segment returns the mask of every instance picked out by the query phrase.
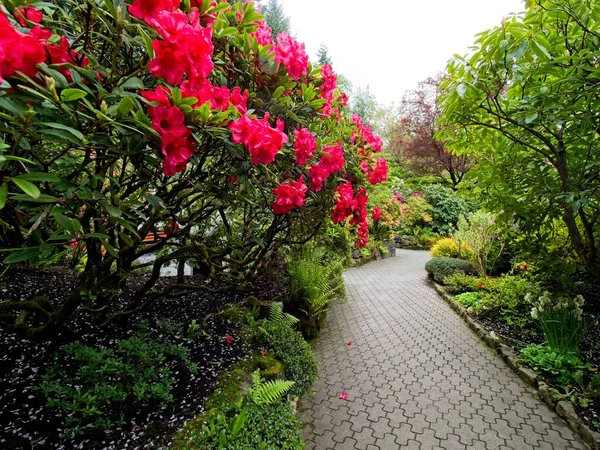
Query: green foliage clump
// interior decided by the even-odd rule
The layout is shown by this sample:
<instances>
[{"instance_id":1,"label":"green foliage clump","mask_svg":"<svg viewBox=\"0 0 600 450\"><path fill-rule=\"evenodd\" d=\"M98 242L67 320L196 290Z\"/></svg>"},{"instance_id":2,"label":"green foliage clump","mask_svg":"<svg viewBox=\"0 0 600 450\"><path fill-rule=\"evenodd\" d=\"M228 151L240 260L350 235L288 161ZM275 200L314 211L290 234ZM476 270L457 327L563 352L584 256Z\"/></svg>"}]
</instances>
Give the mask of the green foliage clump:
<instances>
[{"instance_id":1,"label":"green foliage clump","mask_svg":"<svg viewBox=\"0 0 600 450\"><path fill-rule=\"evenodd\" d=\"M268 348L274 353L275 357L282 361L284 365L286 378L296 382L291 392L296 395L305 395L311 392L312 386L317 379L318 371L318 365L312 349L309 343L305 341L301 333L285 325L276 323L265 322L260 328L256 338L258 346Z\"/></svg>"},{"instance_id":2,"label":"green foliage clump","mask_svg":"<svg viewBox=\"0 0 600 450\"><path fill-rule=\"evenodd\" d=\"M497 279L487 287L487 292L484 293L482 299L478 304L476 308L477 313L502 321L510 325L514 325L520 327L531 327L533 323L533 318L531 314L532 305L530 299L540 294L540 287L535 283L530 281L525 278L511 275L502 277Z\"/></svg>"},{"instance_id":3,"label":"green foliage clump","mask_svg":"<svg viewBox=\"0 0 600 450\"><path fill-rule=\"evenodd\" d=\"M444 283L447 291L452 294L456 295L468 292L476 292L482 290L487 290L489 286L493 283L493 279L468 275L461 273L456 273L456 274L449 276L444 279Z\"/></svg>"},{"instance_id":4,"label":"green foliage clump","mask_svg":"<svg viewBox=\"0 0 600 450\"><path fill-rule=\"evenodd\" d=\"M467 245L471 250L469 258L475 265L479 273L483 275L487 274L488 265L492 265L502 252L504 247L499 230L493 215L483 211L478 211L471 214L467 217L461 217L457 225L457 230L454 234L454 238L462 245Z\"/></svg>"},{"instance_id":5,"label":"green foliage clump","mask_svg":"<svg viewBox=\"0 0 600 450\"><path fill-rule=\"evenodd\" d=\"M544 292L536 301L531 313L533 318L538 320L545 337L548 346L562 354L579 354L579 347L587 328L582 316L582 309L584 302L583 297L579 295L574 298L564 298L566 297L553 298L549 292Z\"/></svg>"},{"instance_id":6,"label":"green foliage clump","mask_svg":"<svg viewBox=\"0 0 600 450\"><path fill-rule=\"evenodd\" d=\"M204 450L208 449L223 450L275 449L290 450L301 450L305 449L305 443L300 439L301 426L288 403L277 403L269 405L262 405L250 402L244 406L238 405L224 413L213 415L197 433L192 433L188 441L184 444L180 443L175 447L179 450Z\"/></svg>"},{"instance_id":7,"label":"green foliage clump","mask_svg":"<svg viewBox=\"0 0 600 450\"><path fill-rule=\"evenodd\" d=\"M468 261L456 258L438 257L431 260L425 265L425 269L431 274L436 282L444 284L445 282L445 278L458 273L467 274L475 274L477 269Z\"/></svg>"},{"instance_id":8,"label":"green foliage clump","mask_svg":"<svg viewBox=\"0 0 600 450\"><path fill-rule=\"evenodd\" d=\"M471 205L464 199L458 196L456 192L449 187L438 184L424 187L423 193L427 200L432 206L432 220L429 224L432 230L442 235L450 235L461 217L469 213L471 209Z\"/></svg>"},{"instance_id":9,"label":"green foliage clump","mask_svg":"<svg viewBox=\"0 0 600 450\"><path fill-rule=\"evenodd\" d=\"M99 349L84 345L78 342L66 345L61 350L67 361L61 365L55 364L45 373L39 389L47 399L47 406L61 409L66 415L67 434L78 434L83 426L91 424L99 428L108 429L116 424L121 425L126 424L127 409L151 403L161 405L172 401L173 379L170 371L178 362L195 374L197 368L189 359L189 349L166 342L133 337L118 342L116 350L108 349Z\"/></svg>"},{"instance_id":10,"label":"green foliage clump","mask_svg":"<svg viewBox=\"0 0 600 450\"><path fill-rule=\"evenodd\" d=\"M293 254L288 268L290 283L290 305L293 311L303 313L304 317L300 324L300 328L308 339L315 338L321 326L322 320L332 302L336 300L341 300L345 298L345 288L342 276L344 267L342 262L337 258L329 256L324 248L320 247L303 248L299 253Z\"/></svg>"},{"instance_id":11,"label":"green foliage clump","mask_svg":"<svg viewBox=\"0 0 600 450\"><path fill-rule=\"evenodd\" d=\"M243 374L243 379L247 375L246 371L255 364L251 360L237 366L233 371L234 376L227 376L221 380L220 388L229 393L228 397L211 395L210 411L194 419L175 435L173 450L203 450L208 449L231 450L264 449L280 449L299 450L305 447L300 438L301 427L288 402L283 400L285 395L295 383L281 379L265 381L257 369L252 375L252 386L244 397L241 388L242 379L239 375Z\"/></svg>"},{"instance_id":12,"label":"green foliage clump","mask_svg":"<svg viewBox=\"0 0 600 450\"><path fill-rule=\"evenodd\" d=\"M481 301L482 297L481 293L477 292L466 292L455 297L458 303L467 308L472 308L477 306L480 301Z\"/></svg>"},{"instance_id":13,"label":"green foliage clump","mask_svg":"<svg viewBox=\"0 0 600 450\"><path fill-rule=\"evenodd\" d=\"M459 242L452 238L441 238L431 248L430 250L432 257L444 257L468 259L472 259L473 255L473 251L465 242Z\"/></svg>"},{"instance_id":14,"label":"green foliage clump","mask_svg":"<svg viewBox=\"0 0 600 450\"><path fill-rule=\"evenodd\" d=\"M584 363L576 354L567 353L569 354L562 353L545 345L531 344L521 351L521 357L531 368L537 372L541 372L551 376L557 383L563 386L568 386L580 381L583 376L583 372L589 368L589 365Z\"/></svg>"}]
</instances>

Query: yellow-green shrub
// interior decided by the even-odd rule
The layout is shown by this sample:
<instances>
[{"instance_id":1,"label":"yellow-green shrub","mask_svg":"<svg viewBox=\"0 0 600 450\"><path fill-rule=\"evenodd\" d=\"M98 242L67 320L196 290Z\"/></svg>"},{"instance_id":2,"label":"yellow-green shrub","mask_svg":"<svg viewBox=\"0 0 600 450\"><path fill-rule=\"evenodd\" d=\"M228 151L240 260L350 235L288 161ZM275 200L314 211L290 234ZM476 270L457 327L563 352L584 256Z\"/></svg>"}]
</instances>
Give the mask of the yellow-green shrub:
<instances>
[{"instance_id":1,"label":"yellow-green shrub","mask_svg":"<svg viewBox=\"0 0 600 450\"><path fill-rule=\"evenodd\" d=\"M443 238L438 240L436 244L431 248L431 253L432 257L443 257L458 258L460 255L458 243L452 238Z\"/></svg>"}]
</instances>

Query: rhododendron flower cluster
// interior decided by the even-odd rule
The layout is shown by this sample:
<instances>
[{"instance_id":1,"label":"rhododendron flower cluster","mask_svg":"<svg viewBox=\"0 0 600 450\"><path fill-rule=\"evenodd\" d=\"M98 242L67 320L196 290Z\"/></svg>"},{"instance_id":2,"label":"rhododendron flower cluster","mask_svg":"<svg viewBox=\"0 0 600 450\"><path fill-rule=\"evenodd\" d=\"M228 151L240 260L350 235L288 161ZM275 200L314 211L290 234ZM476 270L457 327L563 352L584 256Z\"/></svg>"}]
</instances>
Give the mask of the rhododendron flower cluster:
<instances>
[{"instance_id":1,"label":"rhododendron flower cluster","mask_svg":"<svg viewBox=\"0 0 600 450\"><path fill-rule=\"evenodd\" d=\"M284 127L284 123L278 119L276 128L272 128L269 123L269 116L267 112L264 119L254 119L246 115L237 120L233 121L229 126L232 131L232 141L238 144L243 144L247 149L252 158L253 165L268 164L274 161L277 153L282 149L284 144L288 142L288 136L283 131Z\"/></svg>"},{"instance_id":2,"label":"rhododendron flower cluster","mask_svg":"<svg viewBox=\"0 0 600 450\"><path fill-rule=\"evenodd\" d=\"M375 169L369 174L369 178L368 180L370 184L374 185L382 182L387 180L388 173L388 169L387 162L385 158L379 158L376 163Z\"/></svg>"},{"instance_id":3,"label":"rhododendron flower cluster","mask_svg":"<svg viewBox=\"0 0 600 450\"><path fill-rule=\"evenodd\" d=\"M276 199L272 204L273 210L275 214L287 214L292 210L303 205L305 200L305 195L308 189L304 182L302 175L298 181L291 180L275 188L274 193Z\"/></svg>"},{"instance_id":4,"label":"rhododendron flower cluster","mask_svg":"<svg viewBox=\"0 0 600 450\"><path fill-rule=\"evenodd\" d=\"M31 7L20 7L13 13L15 17L21 26L26 27L28 21L38 24L43 20L43 14L35 8Z\"/></svg>"},{"instance_id":5,"label":"rhododendron flower cluster","mask_svg":"<svg viewBox=\"0 0 600 450\"><path fill-rule=\"evenodd\" d=\"M381 152L383 144L382 139L374 134L370 126L365 124L362 118L355 114L352 117L352 121L358 126L360 134L361 139L366 143L376 152ZM354 140L356 137L354 134L353 136Z\"/></svg>"},{"instance_id":6,"label":"rhododendron flower cluster","mask_svg":"<svg viewBox=\"0 0 600 450\"><path fill-rule=\"evenodd\" d=\"M321 67L321 74L323 79L323 83L321 87L322 97L327 101L323 108L323 113L328 116L331 115L332 111L333 96L337 85L337 75L333 71L331 65L326 64Z\"/></svg>"},{"instance_id":7,"label":"rhododendron flower cluster","mask_svg":"<svg viewBox=\"0 0 600 450\"><path fill-rule=\"evenodd\" d=\"M256 38L259 45L268 46L266 45L275 46L272 38L272 32L271 28L267 25L265 21L259 21L257 30L251 35Z\"/></svg>"},{"instance_id":8,"label":"rhododendron flower cluster","mask_svg":"<svg viewBox=\"0 0 600 450\"><path fill-rule=\"evenodd\" d=\"M305 45L300 43L290 36L286 31L277 35L277 44L275 48L275 61L280 64L284 65L288 71L288 75L295 80L297 80L302 76L307 74L309 58L305 50Z\"/></svg>"},{"instance_id":9,"label":"rhododendron flower cluster","mask_svg":"<svg viewBox=\"0 0 600 450\"><path fill-rule=\"evenodd\" d=\"M320 191L322 189L323 183L326 179L334 173L339 171L344 167L345 163L343 150L340 144L336 146L328 147L323 150L324 154L321 159L317 164L312 164L309 172L309 176L312 190L316 192Z\"/></svg>"},{"instance_id":10,"label":"rhododendron flower cluster","mask_svg":"<svg viewBox=\"0 0 600 450\"><path fill-rule=\"evenodd\" d=\"M295 140L293 145L294 147L296 159L296 163L301 166L306 165L308 159L313 157L313 153L316 148L317 144L316 139L308 129L304 128L299 130L295 130L293 134L294 134Z\"/></svg>"},{"instance_id":11,"label":"rhododendron flower cluster","mask_svg":"<svg viewBox=\"0 0 600 450\"><path fill-rule=\"evenodd\" d=\"M155 27L164 40L154 40L152 46L156 55L149 65L149 70L157 77L165 78L169 84L181 84L185 75L190 80L204 79L210 74L214 66L212 59L213 50L212 35L212 28L208 27L204 28L199 24L199 13L195 10L190 13L189 19L185 13L178 11L174 12L162 11L148 23Z\"/></svg>"},{"instance_id":12,"label":"rhododendron flower cluster","mask_svg":"<svg viewBox=\"0 0 600 450\"><path fill-rule=\"evenodd\" d=\"M187 162L194 152L194 148L190 130L185 124L185 117L182 111L178 107L161 105L149 108L149 114L152 119L152 127L161 135L162 153L165 158L163 162L163 171L166 175L171 176L185 169Z\"/></svg>"},{"instance_id":13,"label":"rhododendron flower cluster","mask_svg":"<svg viewBox=\"0 0 600 450\"><path fill-rule=\"evenodd\" d=\"M202 80L184 81L181 85L182 98L196 98L198 101L192 106L197 107L209 102L211 109L226 111L231 103L241 114L245 114L247 110L247 102L249 94L246 90L243 95L239 86L230 91L226 86L215 86L207 79L200 79Z\"/></svg>"},{"instance_id":14,"label":"rhododendron flower cluster","mask_svg":"<svg viewBox=\"0 0 600 450\"><path fill-rule=\"evenodd\" d=\"M354 225L358 225L357 230L358 238L355 244L362 249L368 242L367 206L368 202L368 196L365 188L361 187L355 192L351 183L347 182L339 185L335 192L336 205L332 214L331 219L333 223L339 223L351 216L350 224Z\"/></svg>"},{"instance_id":15,"label":"rhododendron flower cluster","mask_svg":"<svg viewBox=\"0 0 600 450\"><path fill-rule=\"evenodd\" d=\"M0 83L3 79L13 75L17 72L22 72L29 77L33 77L37 73L37 69L36 65L44 61L46 56L43 45L33 36L24 34L14 29L6 16L0 12Z\"/></svg>"},{"instance_id":16,"label":"rhododendron flower cluster","mask_svg":"<svg viewBox=\"0 0 600 450\"><path fill-rule=\"evenodd\" d=\"M333 223L337 224L341 222L351 215L352 215L356 206L356 201L354 197L354 190L352 185L349 181L345 183L341 183L336 190L335 194L336 204L333 212L331 216L331 219Z\"/></svg>"}]
</instances>

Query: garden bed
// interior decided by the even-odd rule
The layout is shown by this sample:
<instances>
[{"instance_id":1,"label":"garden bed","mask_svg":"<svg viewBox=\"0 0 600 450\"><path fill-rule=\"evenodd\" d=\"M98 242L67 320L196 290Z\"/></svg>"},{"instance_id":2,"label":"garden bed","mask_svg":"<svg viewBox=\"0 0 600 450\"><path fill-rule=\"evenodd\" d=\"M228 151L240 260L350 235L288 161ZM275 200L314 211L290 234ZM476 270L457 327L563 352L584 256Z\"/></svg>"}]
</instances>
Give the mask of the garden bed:
<instances>
[{"instance_id":1,"label":"garden bed","mask_svg":"<svg viewBox=\"0 0 600 450\"><path fill-rule=\"evenodd\" d=\"M584 441L594 449L600 449L600 403L597 398L590 399L588 404L585 408L576 402L571 404L568 395L560 395L565 392L551 379L533 371L523 362L517 356L520 350L528 345L543 342L543 336L525 332L517 327L506 324L471 312L458 303L452 295L448 294L442 285L431 281L438 292L460 316L464 318L471 329L488 345L497 351L512 369L528 384L537 391L538 396L550 407L556 411ZM590 330L583 341L581 354L590 365L596 368L600 367L600 336L598 320L598 315L592 314L589 320L596 321L595 328ZM569 393L577 392L577 387Z\"/></svg>"},{"instance_id":2,"label":"garden bed","mask_svg":"<svg viewBox=\"0 0 600 450\"><path fill-rule=\"evenodd\" d=\"M158 298L145 313L131 319L128 327L124 328L114 325L102 328L90 314L77 314L71 324L69 335L63 334L50 342L34 342L21 338L5 324L0 324L0 422L4 425L0 432L0 447L16 450L36 447L51 449L58 448L158 448L169 444L171 436L188 420L203 412L204 403L219 376L247 353L239 333L240 325L219 316L218 312L229 305L243 301L248 294L195 292L172 298ZM150 336L170 334L177 345L189 349L190 360L199 367L195 375L185 370L174 370L173 400L165 407L156 409L150 406L129 412L126 424L107 431L87 427L84 433L69 439L61 437L65 416L59 410L46 407L46 399L38 389L43 375L53 363L66 364L62 356L55 360L55 355L62 345L76 341L88 345L114 349L116 340L130 338L141 325ZM55 269L43 271L14 270L0 279L0 294L3 301L19 300L26 296L46 295L58 305L76 284L76 277L68 270ZM271 298L276 295L278 287L263 282L258 284L262 292ZM191 339L186 332L193 319L200 327L196 336ZM128 291L132 290L145 280L137 277L128 283ZM209 279L187 277L185 283L207 283ZM161 279L157 289L169 281Z\"/></svg>"}]
</instances>

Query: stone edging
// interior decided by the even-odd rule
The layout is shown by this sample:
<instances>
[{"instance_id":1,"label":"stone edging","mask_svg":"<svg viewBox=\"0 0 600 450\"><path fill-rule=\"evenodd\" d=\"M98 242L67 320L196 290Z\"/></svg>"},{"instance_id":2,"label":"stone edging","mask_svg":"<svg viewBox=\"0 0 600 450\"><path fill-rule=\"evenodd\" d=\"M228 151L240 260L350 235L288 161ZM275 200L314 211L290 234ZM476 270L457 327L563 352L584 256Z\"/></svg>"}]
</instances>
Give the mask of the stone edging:
<instances>
[{"instance_id":1,"label":"stone edging","mask_svg":"<svg viewBox=\"0 0 600 450\"><path fill-rule=\"evenodd\" d=\"M551 391L550 388L536 372L521 364L514 349L504 344L493 332L489 332L469 315L464 307L457 303L451 295L447 293L443 287L434 281L430 280L436 291L467 324L472 331L478 335L483 342L496 351L513 371L526 383L532 388L537 396L562 418L566 421L572 430L593 450L600 450L600 433L593 431L578 417L574 408L570 402L563 400Z\"/></svg>"}]
</instances>

